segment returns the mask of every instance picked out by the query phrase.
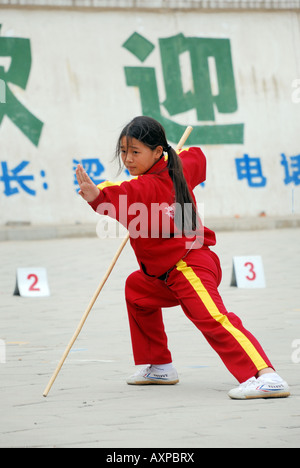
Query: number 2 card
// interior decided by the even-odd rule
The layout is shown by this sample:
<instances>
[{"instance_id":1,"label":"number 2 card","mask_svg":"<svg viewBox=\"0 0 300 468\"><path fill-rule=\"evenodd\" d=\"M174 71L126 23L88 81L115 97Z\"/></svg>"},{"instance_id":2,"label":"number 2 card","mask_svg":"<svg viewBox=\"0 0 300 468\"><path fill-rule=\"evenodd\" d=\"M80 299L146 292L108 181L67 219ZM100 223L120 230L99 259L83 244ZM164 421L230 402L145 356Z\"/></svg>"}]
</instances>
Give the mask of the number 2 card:
<instances>
[{"instance_id":1,"label":"number 2 card","mask_svg":"<svg viewBox=\"0 0 300 468\"><path fill-rule=\"evenodd\" d=\"M46 269L44 268L18 268L17 271L16 285L14 295L19 295L25 297L40 297L49 296L50 294Z\"/></svg>"}]
</instances>

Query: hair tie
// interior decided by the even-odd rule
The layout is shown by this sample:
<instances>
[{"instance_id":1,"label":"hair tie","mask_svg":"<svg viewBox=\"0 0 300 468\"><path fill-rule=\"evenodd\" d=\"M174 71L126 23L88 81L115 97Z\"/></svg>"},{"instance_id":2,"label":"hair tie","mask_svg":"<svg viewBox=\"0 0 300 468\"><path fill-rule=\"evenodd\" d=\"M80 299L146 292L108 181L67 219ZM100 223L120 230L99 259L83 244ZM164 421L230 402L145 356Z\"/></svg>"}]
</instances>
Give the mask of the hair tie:
<instances>
[{"instance_id":1,"label":"hair tie","mask_svg":"<svg viewBox=\"0 0 300 468\"><path fill-rule=\"evenodd\" d=\"M171 149L173 148L169 145L168 144L166 150L167 152Z\"/></svg>"}]
</instances>

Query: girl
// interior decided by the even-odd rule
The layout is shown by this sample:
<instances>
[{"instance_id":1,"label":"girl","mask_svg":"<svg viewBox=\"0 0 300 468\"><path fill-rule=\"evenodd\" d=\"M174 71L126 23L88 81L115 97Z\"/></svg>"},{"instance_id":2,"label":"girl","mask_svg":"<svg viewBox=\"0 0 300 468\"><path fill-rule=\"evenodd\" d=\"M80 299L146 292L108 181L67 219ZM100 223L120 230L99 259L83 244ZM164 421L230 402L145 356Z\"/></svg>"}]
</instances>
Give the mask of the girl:
<instances>
[{"instance_id":1,"label":"girl","mask_svg":"<svg viewBox=\"0 0 300 468\"><path fill-rule=\"evenodd\" d=\"M244 328L242 322L235 314L227 311L218 292L222 274L219 259L210 249L216 242L214 233L202 225L197 212L193 189L206 179L206 159L200 148L189 148L177 154L167 141L164 129L155 119L141 116L133 119L122 131L117 144L116 155L133 177L130 181L106 182L96 186L81 166L77 167L76 173L81 195L96 212L114 217L129 230L130 240L138 261L140 269L128 277L125 290L134 359L136 365L145 365L128 379L127 383L133 385L156 384L175 384L179 381L168 346L162 315L162 308L180 305L186 315L203 334L207 341L218 354L228 369L239 382L239 386L228 393L234 399L277 397L289 397L289 387L276 372L261 346L252 334Z\"/></svg>"}]
</instances>

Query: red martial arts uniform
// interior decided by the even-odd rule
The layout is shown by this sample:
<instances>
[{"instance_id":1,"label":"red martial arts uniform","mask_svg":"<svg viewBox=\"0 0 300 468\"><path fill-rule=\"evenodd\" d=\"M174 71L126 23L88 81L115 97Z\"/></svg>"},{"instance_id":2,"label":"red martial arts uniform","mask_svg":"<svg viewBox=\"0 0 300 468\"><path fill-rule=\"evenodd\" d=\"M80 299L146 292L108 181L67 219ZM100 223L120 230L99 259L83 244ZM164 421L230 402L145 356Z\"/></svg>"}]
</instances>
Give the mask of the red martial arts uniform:
<instances>
[{"instance_id":1,"label":"red martial arts uniform","mask_svg":"<svg viewBox=\"0 0 300 468\"><path fill-rule=\"evenodd\" d=\"M186 315L203 334L208 342L219 355L230 372L241 382L255 376L262 368L273 367L257 340L244 328L240 319L234 314L227 311L218 292L222 274L219 260L216 254L210 250L209 246L215 245L215 234L204 226L189 238L180 234L174 222L174 194L173 183L168 172L166 158L162 157L147 173L132 180L115 183L105 182L99 185L99 195L95 201L90 204L96 212L114 217L129 230L131 243L141 269L129 275L126 284L126 297L134 358L136 364L164 364L172 361L162 318L162 308L180 305ZM206 179L206 159L200 148L190 148L180 153L184 173L190 192ZM158 207L161 208L157 217Z\"/></svg>"}]
</instances>

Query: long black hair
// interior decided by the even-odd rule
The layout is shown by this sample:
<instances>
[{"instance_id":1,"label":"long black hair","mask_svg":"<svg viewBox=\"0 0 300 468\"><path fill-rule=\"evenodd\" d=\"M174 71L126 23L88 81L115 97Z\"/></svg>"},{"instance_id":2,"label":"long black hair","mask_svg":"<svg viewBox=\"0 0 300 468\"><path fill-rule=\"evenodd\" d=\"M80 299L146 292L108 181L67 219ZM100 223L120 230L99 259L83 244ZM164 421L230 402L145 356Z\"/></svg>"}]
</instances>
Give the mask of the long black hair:
<instances>
[{"instance_id":1,"label":"long black hair","mask_svg":"<svg viewBox=\"0 0 300 468\"><path fill-rule=\"evenodd\" d=\"M173 148L168 144L164 127L159 122L152 118L145 116L136 117L124 127L117 142L116 151L116 156L121 171L123 167L120 156L121 150L121 143L124 136L128 139L134 138L141 142L154 151L158 146L162 146L164 152L168 154L167 168L170 176L173 182L176 207L175 212L175 223L177 227L182 233L187 234L196 230L197 222L196 209L194 201L187 184L183 171L181 159ZM178 212L178 206L180 209Z\"/></svg>"}]
</instances>

